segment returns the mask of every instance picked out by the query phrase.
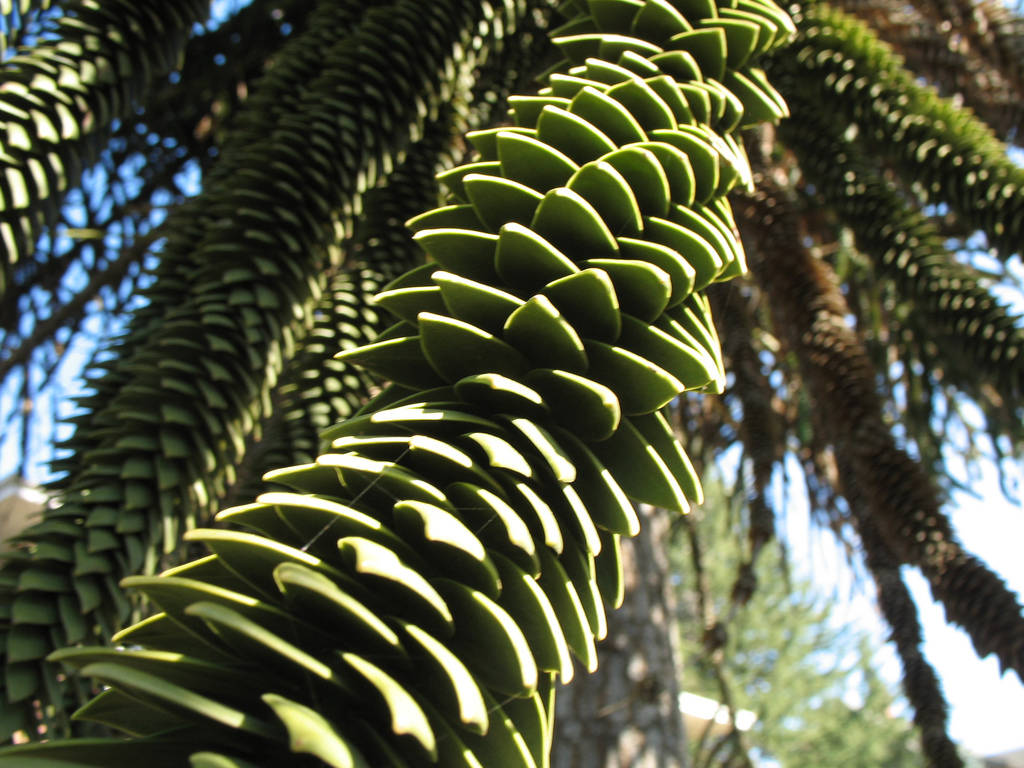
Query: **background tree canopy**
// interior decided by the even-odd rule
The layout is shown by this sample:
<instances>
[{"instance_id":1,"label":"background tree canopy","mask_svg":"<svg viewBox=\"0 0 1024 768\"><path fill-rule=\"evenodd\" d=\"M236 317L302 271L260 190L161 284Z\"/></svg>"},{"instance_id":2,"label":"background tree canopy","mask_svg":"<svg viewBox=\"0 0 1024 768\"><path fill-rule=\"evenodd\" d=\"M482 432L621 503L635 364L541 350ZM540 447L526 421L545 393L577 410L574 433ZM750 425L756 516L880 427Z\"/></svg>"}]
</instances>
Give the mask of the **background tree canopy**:
<instances>
[{"instance_id":1,"label":"background tree canopy","mask_svg":"<svg viewBox=\"0 0 1024 768\"><path fill-rule=\"evenodd\" d=\"M709 473L705 477L706 502L695 515L702 546L715 556L707 558L703 581L696 572L689 543L678 537L672 552L680 573L681 631L684 651L683 690L720 702L727 695L733 708L756 716L754 723L736 723L750 730L744 734L714 732L709 723L690 743L693 766L737 766L749 760L744 751L756 757L756 764L771 762L786 768L820 765L831 759L845 766L921 766L925 764L911 722L903 716L905 702L897 701L879 669L879 642L828 596L828 589L787 573L780 546L769 547L758 561L759 587L743 606L733 611L729 596L743 555L740 537L731 529L737 524L724 486ZM702 602L710 597L717 615L730 617L727 643L716 654L705 654L701 617Z\"/></svg>"},{"instance_id":2,"label":"background tree canopy","mask_svg":"<svg viewBox=\"0 0 1024 768\"><path fill-rule=\"evenodd\" d=\"M23 765L432 764L546 766L551 745L554 680L597 667L595 647L624 591L619 545L640 527L631 500L682 512L701 498L698 474L727 450L743 451L743 553L730 598L740 607L756 591L755 560L774 533L772 482L796 456L816 511L863 559L876 582L930 765L960 765L899 566L914 565L979 652L1024 676L1024 625L1018 600L991 569L962 548L941 508L944 491L973 481L946 472L946 456L1008 464L1021 456L1021 327L995 295L1020 261L1024 173L1006 153L1021 118L1021 20L993 3L796 3L784 10L770 0L431 0L259 0L222 6L216 21L200 0L22 0L2 3L0 231L0 359L7 435L20 435L26 462L34 431L52 429L38 411L82 335L99 336L87 383L50 470L56 501L0 571L0 734L5 740L121 731L131 736L15 746L0 759ZM706 604L700 611L709 655L726 648L727 622Z\"/></svg>"}]
</instances>

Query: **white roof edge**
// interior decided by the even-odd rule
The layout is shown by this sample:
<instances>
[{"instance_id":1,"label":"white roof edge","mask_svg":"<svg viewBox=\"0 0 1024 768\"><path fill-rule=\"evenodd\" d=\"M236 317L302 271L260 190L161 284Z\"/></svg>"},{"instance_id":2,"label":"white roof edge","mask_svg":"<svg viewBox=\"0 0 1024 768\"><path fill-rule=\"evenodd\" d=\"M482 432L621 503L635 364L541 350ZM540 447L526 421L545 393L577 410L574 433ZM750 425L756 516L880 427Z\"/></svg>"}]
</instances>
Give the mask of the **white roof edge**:
<instances>
[{"instance_id":1,"label":"white roof edge","mask_svg":"<svg viewBox=\"0 0 1024 768\"><path fill-rule=\"evenodd\" d=\"M722 724L728 724L730 719L727 707L712 699L687 692L679 694L679 708L682 713L707 721L713 720ZM757 719L756 713L742 709L735 712L735 723L737 730L744 731L750 730Z\"/></svg>"},{"instance_id":2,"label":"white roof edge","mask_svg":"<svg viewBox=\"0 0 1024 768\"><path fill-rule=\"evenodd\" d=\"M35 486L25 481L21 476L14 474L7 477L0 481L0 500L16 495L28 502L41 505L45 505L48 499L48 495Z\"/></svg>"}]
</instances>

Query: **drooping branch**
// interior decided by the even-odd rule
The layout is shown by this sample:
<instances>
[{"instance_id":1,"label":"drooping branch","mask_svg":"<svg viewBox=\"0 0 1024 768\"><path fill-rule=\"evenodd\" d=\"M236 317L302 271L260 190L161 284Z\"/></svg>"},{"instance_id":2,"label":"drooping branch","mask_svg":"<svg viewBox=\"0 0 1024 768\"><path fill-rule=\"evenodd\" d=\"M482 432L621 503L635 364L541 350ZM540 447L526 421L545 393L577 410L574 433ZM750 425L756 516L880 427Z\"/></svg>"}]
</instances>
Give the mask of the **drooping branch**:
<instances>
[{"instance_id":1,"label":"drooping branch","mask_svg":"<svg viewBox=\"0 0 1024 768\"><path fill-rule=\"evenodd\" d=\"M762 364L753 345L753 324L750 317L749 299L734 284L710 286L708 294L722 341L723 353L734 379L728 394L738 397L743 410L740 433L745 455L751 459L753 487L748 497L749 515L749 556L740 566L732 597L739 606L745 604L756 589L757 580L754 566L762 549L775 535L775 515L767 492L774 470L784 451L784 431L773 405L775 394L762 371Z\"/></svg>"},{"instance_id":2,"label":"drooping branch","mask_svg":"<svg viewBox=\"0 0 1024 768\"><path fill-rule=\"evenodd\" d=\"M434 176L450 151L450 120L443 120L428 128L427 134L388 177L385 185L367 192L364 215L358 223L353 238L342 245L348 258L330 275L321 301L313 314L313 327L286 366L273 392L269 418L247 438L248 448L222 503L227 507L250 502L268 487L259 478L276 467L313 462L320 451L318 432L353 415L370 398L373 379L360 369L334 357L344 349L370 343L394 321L389 314L373 305L373 298L386 284L422 261L423 254L401 223L437 204L439 193Z\"/></svg>"},{"instance_id":3,"label":"drooping branch","mask_svg":"<svg viewBox=\"0 0 1024 768\"><path fill-rule=\"evenodd\" d=\"M1004 4L990 0L912 0L912 4L920 13L948 36L955 35L964 40L969 49L984 61L1014 87L1019 97L1024 95L1024 20Z\"/></svg>"},{"instance_id":4,"label":"drooping branch","mask_svg":"<svg viewBox=\"0 0 1024 768\"><path fill-rule=\"evenodd\" d=\"M745 107L699 127L683 99L687 82L702 82L685 57L657 57L668 37L714 20L691 13L690 20L653 2L596 23L609 26L582 51L562 37L565 55L594 79L572 97L617 138L553 104L538 115L537 102L516 102L518 125L539 139L502 128L470 134L484 161L444 177L459 205L436 208L411 223L434 261L377 298L401 319L380 342L346 351L342 357L394 382L360 414L321 435L332 446L312 464L280 469L270 478L299 490L224 512L222 519L260 532L214 529L188 532L187 541L208 543L215 554L160 576L126 578L166 611L118 636L131 649L75 648L51 656L111 685L83 716L112 721L140 738L74 744L76 760L108 755L137 764L156 752L167 762L305 765L308 751L354 764L497 761L525 768L548 762L552 673L571 675L570 648L589 671L595 667L594 642L606 633L604 604L622 591L616 544L640 527L628 497L683 512L699 484L661 411L683 392L723 383L721 355L697 290L743 270L724 195L750 171L729 133L747 123L784 114L769 83L735 78L736 59L718 62L738 93L723 89ZM146 365L173 368L195 361L234 384L203 389L204 370L185 369L184 383L217 409L256 399L250 371L264 362L273 378L277 348L257 333L274 322L281 273L254 275L270 258L248 207L242 233L233 220L205 237L191 285L202 306L167 314L160 330L126 369L134 378L117 403L124 420L147 421L130 398L161 396L146 389ZM398 157L408 143L389 134L395 111L417 108L401 95L428 93L443 105L458 90L448 79L380 100L367 89L380 111L361 132L375 154L358 173L346 173L348 141L323 141L370 106L324 96L313 111L283 117L273 135L286 146L253 161L255 176L283 199L280 217L299 219L339 207L369 186L385 156ZM377 17L411 34L410 47L434 49L439 67L455 71L477 44L484 12L497 39L526 8L401 0ZM74 515L103 502L105 516L147 522L145 482L122 485L117 450L131 449L130 439L95 454L97 482L68 491ZM697 221L705 202L721 225L720 252L691 253ZM160 412L165 422L206 430L195 396ZM18 623L6 648L38 653L39 631ZM352 50L337 78L370 75L363 66L371 41ZM8 749L3 756L50 758L65 747L53 743ZM323 165L356 186L320 199ZM242 274L222 269L222 250L237 258L238 234L250 259ZM173 741L118 721L121 715L175 729ZM666 140L666 158L632 146L646 132ZM642 157L643 175L607 171L625 154ZM710 158L716 172L693 182L696 158ZM174 667L195 672L174 683L167 653L185 651ZM52 519L35 532L81 537ZM765 3L765 19L789 23L784 11ZM549 118L579 127L548 135ZM206 340L214 325L243 333ZM31 662L39 657L9 657L7 671ZM211 196L212 216L234 202ZM523 143L544 160L522 163ZM644 259L627 258L630 247L643 249ZM611 193L628 205L605 207ZM434 32L445 45L423 42Z\"/></svg>"},{"instance_id":5,"label":"drooping branch","mask_svg":"<svg viewBox=\"0 0 1024 768\"><path fill-rule=\"evenodd\" d=\"M801 35L793 50L773 61L772 73L787 99L799 97L825 107L836 118L855 124L877 153L890 160L909 184L913 183L932 205L948 204L971 227L985 232L991 246L1005 259L1018 252L1024 239L1024 171L1008 158L1006 145L995 138L991 129L971 113L919 83L871 29L853 17L822 5L809 4L798 18Z\"/></svg>"},{"instance_id":6,"label":"drooping branch","mask_svg":"<svg viewBox=\"0 0 1024 768\"><path fill-rule=\"evenodd\" d=\"M308 17L306 34L294 37L259 81L234 122L224 148L244 146L260 140L271 130L279 117L296 108L304 95L323 71L327 57L337 41L353 31L359 23L366 9L374 4L356 0L317 0Z\"/></svg>"},{"instance_id":7,"label":"drooping branch","mask_svg":"<svg viewBox=\"0 0 1024 768\"><path fill-rule=\"evenodd\" d=\"M844 493L856 522L866 564L876 584L878 605L891 630L890 638L895 645L903 666L903 688L914 711L914 721L920 731L925 754L934 768L962 768L963 764L956 747L948 735L948 706L933 668L922 652L922 633L916 606L900 572L899 560L885 542L866 507L866 502L859 492L857 478L849 476L851 467L841 462L838 469L844 485Z\"/></svg>"},{"instance_id":8,"label":"drooping branch","mask_svg":"<svg viewBox=\"0 0 1024 768\"><path fill-rule=\"evenodd\" d=\"M838 463L848 466L847 483L856 483L855 492L863 497L871 521L900 562L916 565L927 578L937 599L946 606L947 620L966 629L980 655L995 653L1004 668L1011 668L1024 678L1024 619L1016 599L999 577L962 549L940 507L937 492L920 466L898 447L882 419L874 370L854 331L845 323L848 309L827 265L811 256L802 245L798 226L781 193L764 179L760 190L747 206L744 230L753 242L751 264L759 283L769 296L777 322L788 343L801 360L805 378L815 404L815 425L833 446ZM760 223L767 215L773 220L770 228Z\"/></svg>"},{"instance_id":9,"label":"drooping branch","mask_svg":"<svg viewBox=\"0 0 1024 768\"><path fill-rule=\"evenodd\" d=\"M986 37L993 32L984 16L991 7L989 3L970 3L969 19L956 10L951 14L938 9L939 4L948 9L968 4L934 3L928 0L907 4L891 0L839 0L832 5L866 22L904 61L906 67L936 87L943 96L956 98L988 124L1005 141L1018 140L1024 118L1019 61L1001 62L991 55L992 47L977 44L977 38L965 33L965 28L986 29ZM998 26L1007 41L1016 36L1018 48L1022 39L1020 21L1009 9L1001 8L1012 23Z\"/></svg>"},{"instance_id":10,"label":"drooping branch","mask_svg":"<svg viewBox=\"0 0 1024 768\"><path fill-rule=\"evenodd\" d=\"M794 118L779 126L778 136L795 153L806 180L854 233L858 249L870 258L875 274L893 287L903 304L913 302L916 328L933 351L932 368L941 370L944 381L974 396L985 408L991 432L1008 434L1016 443L1022 439L1017 403L1024 388L1024 336L1015 317L969 268L955 261L933 224L888 182L867 156L863 146L844 137L844 131L815 105L800 98L793 98ZM994 389L1001 406L994 405L984 392Z\"/></svg>"}]
</instances>

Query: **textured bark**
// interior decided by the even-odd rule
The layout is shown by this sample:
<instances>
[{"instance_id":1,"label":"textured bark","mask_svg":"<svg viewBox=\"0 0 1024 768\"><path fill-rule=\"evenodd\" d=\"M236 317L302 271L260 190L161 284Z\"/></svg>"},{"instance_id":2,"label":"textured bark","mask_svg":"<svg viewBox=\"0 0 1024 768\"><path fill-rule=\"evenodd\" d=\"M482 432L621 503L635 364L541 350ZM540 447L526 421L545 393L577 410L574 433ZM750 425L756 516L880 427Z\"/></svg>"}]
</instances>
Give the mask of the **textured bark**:
<instances>
[{"instance_id":1,"label":"textured bark","mask_svg":"<svg viewBox=\"0 0 1024 768\"><path fill-rule=\"evenodd\" d=\"M681 653L675 626L675 601L668 575L668 536L671 519L668 513L641 507L642 531L635 539L622 541L626 601L620 609L608 612L608 637L598 645L599 669L591 675L580 672L571 684L557 690L555 728L551 765L560 768L683 768L687 765L685 733L678 705L678 675Z\"/></svg>"}]
</instances>

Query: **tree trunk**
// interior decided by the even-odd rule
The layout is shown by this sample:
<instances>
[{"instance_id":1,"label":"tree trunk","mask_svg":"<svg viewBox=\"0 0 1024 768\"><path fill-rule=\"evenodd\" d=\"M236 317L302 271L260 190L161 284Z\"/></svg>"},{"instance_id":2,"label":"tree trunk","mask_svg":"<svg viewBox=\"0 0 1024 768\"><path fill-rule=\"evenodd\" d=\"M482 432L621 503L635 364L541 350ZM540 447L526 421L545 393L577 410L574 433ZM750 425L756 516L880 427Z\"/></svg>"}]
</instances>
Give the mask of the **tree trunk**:
<instances>
[{"instance_id":1,"label":"tree trunk","mask_svg":"<svg viewBox=\"0 0 1024 768\"><path fill-rule=\"evenodd\" d=\"M625 602L620 609L608 612L608 637L598 645L599 669L590 675L580 671L570 685L558 689L551 765L560 768L683 768L688 764L685 734L679 706L678 670L682 659L675 621L675 601L669 578L668 547L670 513L641 506L642 531L634 540L622 539L622 553L625 578Z\"/></svg>"}]
</instances>

